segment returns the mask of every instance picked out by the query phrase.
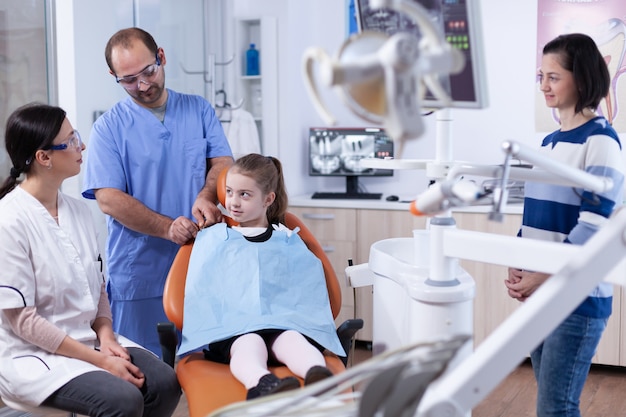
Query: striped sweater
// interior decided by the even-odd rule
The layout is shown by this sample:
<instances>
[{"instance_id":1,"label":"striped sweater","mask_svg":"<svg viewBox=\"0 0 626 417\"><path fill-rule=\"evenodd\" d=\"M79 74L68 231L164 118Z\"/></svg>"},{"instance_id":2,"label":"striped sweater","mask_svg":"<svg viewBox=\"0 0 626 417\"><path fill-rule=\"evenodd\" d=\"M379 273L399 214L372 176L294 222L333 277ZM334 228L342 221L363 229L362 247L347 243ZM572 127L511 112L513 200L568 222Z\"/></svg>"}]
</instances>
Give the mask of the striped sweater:
<instances>
[{"instance_id":1,"label":"striped sweater","mask_svg":"<svg viewBox=\"0 0 626 417\"><path fill-rule=\"evenodd\" d=\"M543 141L540 151L555 160L580 169L592 174L612 178L614 185L613 189L603 194L597 194L578 188L541 183L527 182L525 188L524 211L520 237L582 245L604 224L615 208L621 205L623 196L624 170L619 137L604 117L597 117L570 131L556 131L548 135ZM612 284L602 282L573 313L596 318L605 318L610 316L612 303Z\"/></svg>"}]
</instances>

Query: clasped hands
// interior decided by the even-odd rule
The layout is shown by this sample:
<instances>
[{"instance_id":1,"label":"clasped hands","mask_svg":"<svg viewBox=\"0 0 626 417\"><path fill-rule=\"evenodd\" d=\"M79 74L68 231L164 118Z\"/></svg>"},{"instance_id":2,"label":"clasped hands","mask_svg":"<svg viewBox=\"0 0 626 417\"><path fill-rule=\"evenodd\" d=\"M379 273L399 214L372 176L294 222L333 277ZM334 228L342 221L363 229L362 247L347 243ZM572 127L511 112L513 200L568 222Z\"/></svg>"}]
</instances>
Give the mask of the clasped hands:
<instances>
[{"instance_id":1,"label":"clasped hands","mask_svg":"<svg viewBox=\"0 0 626 417\"><path fill-rule=\"evenodd\" d=\"M550 275L545 273L529 271L513 268L508 268L508 278L503 282L507 288L509 296L521 302L525 301L529 296L533 294L538 287L550 277Z\"/></svg>"},{"instance_id":2,"label":"clasped hands","mask_svg":"<svg viewBox=\"0 0 626 417\"><path fill-rule=\"evenodd\" d=\"M116 340L102 340L100 346L100 351L104 356L101 367L111 373L111 374L131 383L141 389L145 382L145 376L139 368L131 362L131 358L126 348L122 347Z\"/></svg>"}]
</instances>

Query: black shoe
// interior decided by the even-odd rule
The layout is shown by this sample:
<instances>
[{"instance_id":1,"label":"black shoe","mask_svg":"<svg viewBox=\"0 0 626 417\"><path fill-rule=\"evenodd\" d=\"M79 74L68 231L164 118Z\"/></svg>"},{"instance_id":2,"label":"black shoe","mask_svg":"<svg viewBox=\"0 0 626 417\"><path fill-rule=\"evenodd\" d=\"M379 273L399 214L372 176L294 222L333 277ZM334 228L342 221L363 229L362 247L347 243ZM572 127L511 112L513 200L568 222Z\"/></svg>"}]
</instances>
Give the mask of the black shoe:
<instances>
[{"instance_id":1,"label":"black shoe","mask_svg":"<svg viewBox=\"0 0 626 417\"><path fill-rule=\"evenodd\" d=\"M308 370L305 377L304 382L305 386L322 380L333 376L332 372L327 368L323 366L314 366Z\"/></svg>"},{"instance_id":2,"label":"black shoe","mask_svg":"<svg viewBox=\"0 0 626 417\"><path fill-rule=\"evenodd\" d=\"M258 385L248 390L246 399L249 400L268 395L300 388L300 383L296 377L287 377L281 379L270 373L260 378Z\"/></svg>"}]
</instances>

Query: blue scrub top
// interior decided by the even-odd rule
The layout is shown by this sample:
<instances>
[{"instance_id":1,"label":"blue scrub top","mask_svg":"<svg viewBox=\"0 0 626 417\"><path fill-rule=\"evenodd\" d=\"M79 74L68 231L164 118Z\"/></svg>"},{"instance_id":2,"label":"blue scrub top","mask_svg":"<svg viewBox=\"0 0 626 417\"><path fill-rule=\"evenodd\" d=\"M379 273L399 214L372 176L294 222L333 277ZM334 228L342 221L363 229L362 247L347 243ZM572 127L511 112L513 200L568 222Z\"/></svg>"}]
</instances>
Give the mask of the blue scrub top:
<instances>
[{"instance_id":1,"label":"blue scrub top","mask_svg":"<svg viewBox=\"0 0 626 417\"><path fill-rule=\"evenodd\" d=\"M83 193L83 197L94 199L94 190L101 188L115 188L125 192L137 199L154 211L173 218L185 216L193 220L191 209L198 193L205 184L208 158L233 156L219 120L210 104L201 96L181 94L169 89L165 115L162 123L147 109L137 104L129 97L121 101L95 121L91 134L86 161ZM179 246L168 240L145 235L128 229L111 217L107 215L108 235L106 252L111 300L128 300L161 297L166 276Z\"/></svg>"}]
</instances>

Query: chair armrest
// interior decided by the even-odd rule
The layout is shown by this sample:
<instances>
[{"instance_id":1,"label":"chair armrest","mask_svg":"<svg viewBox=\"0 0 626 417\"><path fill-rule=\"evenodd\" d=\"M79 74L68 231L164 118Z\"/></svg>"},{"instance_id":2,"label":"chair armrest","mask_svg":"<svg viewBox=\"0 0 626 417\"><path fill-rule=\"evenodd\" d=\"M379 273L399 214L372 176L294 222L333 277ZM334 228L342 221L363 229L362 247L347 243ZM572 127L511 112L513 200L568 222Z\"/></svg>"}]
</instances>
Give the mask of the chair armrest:
<instances>
[{"instance_id":1,"label":"chair armrest","mask_svg":"<svg viewBox=\"0 0 626 417\"><path fill-rule=\"evenodd\" d=\"M178 343L178 338L175 325L171 322L160 322L156 325L162 352L162 360L173 368L175 363L176 351Z\"/></svg>"},{"instance_id":2,"label":"chair armrest","mask_svg":"<svg viewBox=\"0 0 626 417\"><path fill-rule=\"evenodd\" d=\"M363 328L364 323L362 319L348 319L341 324L337 329L337 334L341 344L343 348L346 353L346 357L340 357L345 366L347 366L348 360L349 355L352 347L354 337L357 331Z\"/></svg>"}]
</instances>

